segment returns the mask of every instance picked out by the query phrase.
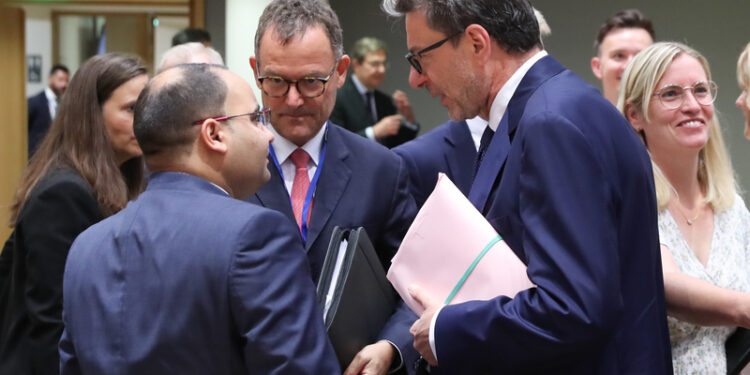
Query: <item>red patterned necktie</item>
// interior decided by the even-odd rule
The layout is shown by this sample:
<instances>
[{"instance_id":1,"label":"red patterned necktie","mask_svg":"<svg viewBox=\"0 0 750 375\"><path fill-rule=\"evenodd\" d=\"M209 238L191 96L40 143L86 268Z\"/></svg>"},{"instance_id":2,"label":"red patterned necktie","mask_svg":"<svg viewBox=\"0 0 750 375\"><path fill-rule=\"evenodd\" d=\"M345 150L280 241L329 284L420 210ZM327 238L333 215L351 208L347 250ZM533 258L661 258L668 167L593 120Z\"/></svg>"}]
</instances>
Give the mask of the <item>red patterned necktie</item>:
<instances>
[{"instance_id":1,"label":"red patterned necktie","mask_svg":"<svg viewBox=\"0 0 750 375\"><path fill-rule=\"evenodd\" d=\"M295 176L293 182L291 193L291 197L293 212L299 228L301 229L303 207L307 194L310 183L308 172L308 164L310 157L308 153L301 148L298 148L289 156L295 166ZM307 220L309 227L309 219L312 208L312 201L309 206Z\"/></svg>"}]
</instances>

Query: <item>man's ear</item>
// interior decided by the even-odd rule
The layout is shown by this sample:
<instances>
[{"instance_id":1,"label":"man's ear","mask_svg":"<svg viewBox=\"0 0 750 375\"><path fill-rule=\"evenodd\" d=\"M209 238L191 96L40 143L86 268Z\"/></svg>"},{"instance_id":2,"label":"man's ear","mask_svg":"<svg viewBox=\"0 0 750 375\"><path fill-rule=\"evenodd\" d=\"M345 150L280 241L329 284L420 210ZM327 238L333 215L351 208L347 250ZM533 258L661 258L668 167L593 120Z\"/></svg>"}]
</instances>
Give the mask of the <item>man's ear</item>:
<instances>
[{"instance_id":1,"label":"man's ear","mask_svg":"<svg viewBox=\"0 0 750 375\"><path fill-rule=\"evenodd\" d=\"M339 78L337 84L337 88L341 88L345 82L346 78L347 70L350 63L350 59L348 55L343 55L339 60L338 64L336 68Z\"/></svg>"},{"instance_id":2,"label":"man's ear","mask_svg":"<svg viewBox=\"0 0 750 375\"><path fill-rule=\"evenodd\" d=\"M257 60L255 56L251 56L249 59L249 63L254 74L255 82L256 80L256 84L260 89L260 83L257 79L259 76L258 68L257 64Z\"/></svg>"},{"instance_id":3,"label":"man's ear","mask_svg":"<svg viewBox=\"0 0 750 375\"><path fill-rule=\"evenodd\" d=\"M464 32L464 37L466 37L470 43L471 53L478 56L480 59L480 63L485 64L491 57L491 39L486 29L478 24L472 24L467 26Z\"/></svg>"},{"instance_id":4,"label":"man's ear","mask_svg":"<svg viewBox=\"0 0 750 375\"><path fill-rule=\"evenodd\" d=\"M596 56L591 59L591 68L594 75L600 80L602 80L602 74L600 69L600 65L601 59L597 56Z\"/></svg>"},{"instance_id":5,"label":"man's ear","mask_svg":"<svg viewBox=\"0 0 750 375\"><path fill-rule=\"evenodd\" d=\"M206 119L200 126L200 132L198 138L199 142L203 144L208 150L224 154L228 151L228 137L230 132L226 126L215 120L211 119Z\"/></svg>"}]
</instances>

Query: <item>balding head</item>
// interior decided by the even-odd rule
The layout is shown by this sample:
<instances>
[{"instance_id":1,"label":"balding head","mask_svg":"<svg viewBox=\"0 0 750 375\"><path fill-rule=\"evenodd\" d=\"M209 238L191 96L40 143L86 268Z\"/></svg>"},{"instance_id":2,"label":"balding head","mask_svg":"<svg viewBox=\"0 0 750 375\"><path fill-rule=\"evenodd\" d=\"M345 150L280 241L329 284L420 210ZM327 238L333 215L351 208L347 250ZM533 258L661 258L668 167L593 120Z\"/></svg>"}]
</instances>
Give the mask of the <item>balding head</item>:
<instances>
[{"instance_id":1,"label":"balding head","mask_svg":"<svg viewBox=\"0 0 750 375\"><path fill-rule=\"evenodd\" d=\"M233 197L244 198L252 194L270 178L267 166L268 144L273 138L269 130L260 122L259 107L249 84L241 77L220 66L201 64L184 64L168 69L154 77L140 95L135 107L134 131L148 165L152 171L177 171L192 174L210 181L226 190Z\"/></svg>"},{"instance_id":2,"label":"balding head","mask_svg":"<svg viewBox=\"0 0 750 375\"><path fill-rule=\"evenodd\" d=\"M166 51L163 56L157 70L159 72L163 71L171 67L182 64L201 64L224 65L223 59L217 51L198 42L192 42L175 46Z\"/></svg>"},{"instance_id":3,"label":"balding head","mask_svg":"<svg viewBox=\"0 0 750 375\"><path fill-rule=\"evenodd\" d=\"M209 117L223 115L227 90L227 86L217 72L227 70L222 67L203 64L187 64L168 69L154 77L143 90L135 106L134 132L146 158L159 154L172 154L187 151L196 134L193 122Z\"/></svg>"}]
</instances>

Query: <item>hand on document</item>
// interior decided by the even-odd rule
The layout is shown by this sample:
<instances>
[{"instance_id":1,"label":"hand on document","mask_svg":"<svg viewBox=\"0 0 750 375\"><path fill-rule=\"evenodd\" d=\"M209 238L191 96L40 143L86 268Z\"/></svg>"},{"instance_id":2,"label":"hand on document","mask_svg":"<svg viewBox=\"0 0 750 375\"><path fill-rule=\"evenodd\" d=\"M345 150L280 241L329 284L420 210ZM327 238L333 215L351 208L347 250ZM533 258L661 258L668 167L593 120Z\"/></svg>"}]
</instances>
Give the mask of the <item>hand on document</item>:
<instances>
[{"instance_id":1,"label":"hand on document","mask_svg":"<svg viewBox=\"0 0 750 375\"><path fill-rule=\"evenodd\" d=\"M373 344L365 346L355 357L349 365L343 375L356 375L360 374L369 375L383 375L387 373L390 367L394 353L394 349L388 341L382 340Z\"/></svg>"},{"instance_id":2,"label":"hand on document","mask_svg":"<svg viewBox=\"0 0 750 375\"><path fill-rule=\"evenodd\" d=\"M427 362L432 366L437 366L437 361L429 343L429 334L431 322L436 311L441 305L439 301L432 300L423 289L417 286L409 286L409 294L424 308L424 311L418 320L410 327L410 333L414 338L414 347Z\"/></svg>"}]
</instances>

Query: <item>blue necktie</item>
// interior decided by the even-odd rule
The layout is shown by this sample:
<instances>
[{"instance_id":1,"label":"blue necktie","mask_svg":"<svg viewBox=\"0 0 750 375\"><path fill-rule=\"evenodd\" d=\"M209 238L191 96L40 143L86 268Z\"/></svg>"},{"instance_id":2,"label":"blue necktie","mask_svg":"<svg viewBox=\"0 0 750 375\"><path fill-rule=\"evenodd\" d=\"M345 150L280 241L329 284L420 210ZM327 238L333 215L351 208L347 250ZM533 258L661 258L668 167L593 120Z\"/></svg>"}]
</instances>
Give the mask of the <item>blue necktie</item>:
<instances>
[{"instance_id":1,"label":"blue necktie","mask_svg":"<svg viewBox=\"0 0 750 375\"><path fill-rule=\"evenodd\" d=\"M487 126L481 138L480 145L474 167L474 175L475 177L479 168L493 137L495 133L490 126Z\"/></svg>"}]
</instances>

